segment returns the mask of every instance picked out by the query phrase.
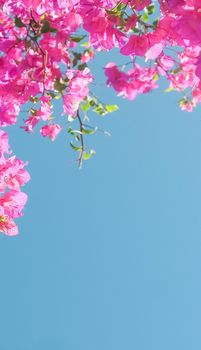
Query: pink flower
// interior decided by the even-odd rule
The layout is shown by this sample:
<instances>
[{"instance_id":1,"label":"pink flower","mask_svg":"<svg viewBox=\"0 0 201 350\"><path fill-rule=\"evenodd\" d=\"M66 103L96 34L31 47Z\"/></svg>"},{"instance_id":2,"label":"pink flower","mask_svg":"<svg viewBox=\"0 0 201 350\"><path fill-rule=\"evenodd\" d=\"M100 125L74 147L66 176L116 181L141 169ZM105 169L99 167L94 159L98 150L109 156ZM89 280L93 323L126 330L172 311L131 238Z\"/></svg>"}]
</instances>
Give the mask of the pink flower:
<instances>
[{"instance_id":1,"label":"pink flower","mask_svg":"<svg viewBox=\"0 0 201 350\"><path fill-rule=\"evenodd\" d=\"M14 221L7 216L1 215L0 216L0 232L4 233L4 234L9 236L13 236L18 234L18 228Z\"/></svg>"},{"instance_id":2,"label":"pink flower","mask_svg":"<svg viewBox=\"0 0 201 350\"><path fill-rule=\"evenodd\" d=\"M30 176L28 172L24 169L26 163L24 163L20 160L15 157L10 157L12 158L6 159L6 163L5 166L0 167L0 174L2 174L3 179L2 168L4 172L4 177L5 183L7 186L9 188L16 191L20 191L20 187L22 186L30 180Z\"/></svg>"},{"instance_id":3,"label":"pink flower","mask_svg":"<svg viewBox=\"0 0 201 350\"><path fill-rule=\"evenodd\" d=\"M9 146L7 133L2 130L0 130L0 153L7 153L8 155L9 151Z\"/></svg>"},{"instance_id":4,"label":"pink flower","mask_svg":"<svg viewBox=\"0 0 201 350\"><path fill-rule=\"evenodd\" d=\"M81 101L88 95L89 90L88 85L92 82L93 78L88 68L86 68L82 71L72 70L68 70L66 75L69 80L69 84L68 87L69 91L63 97L63 103L64 113L68 115L68 116L75 117Z\"/></svg>"},{"instance_id":5,"label":"pink flower","mask_svg":"<svg viewBox=\"0 0 201 350\"><path fill-rule=\"evenodd\" d=\"M27 195L21 191L21 187L30 179L30 175L24 168L26 164L21 161L14 156L8 158L6 154L12 153L9 150L8 136L4 131L0 130L0 195L0 231L8 235L16 235L18 232L18 228L13 220L14 218L22 216L22 211L26 203L27 199Z\"/></svg>"},{"instance_id":6,"label":"pink flower","mask_svg":"<svg viewBox=\"0 0 201 350\"><path fill-rule=\"evenodd\" d=\"M43 137L47 137L47 136L53 141L54 141L61 130L62 129L60 125L58 124L50 124L43 126L40 130L41 134Z\"/></svg>"},{"instance_id":7,"label":"pink flower","mask_svg":"<svg viewBox=\"0 0 201 350\"><path fill-rule=\"evenodd\" d=\"M134 7L135 10L140 11L144 9L146 7L150 5L152 1L150 0L131 0L129 3L130 6ZM126 0L121 1L127 4L129 2Z\"/></svg>"},{"instance_id":8,"label":"pink flower","mask_svg":"<svg viewBox=\"0 0 201 350\"><path fill-rule=\"evenodd\" d=\"M129 29L134 28L136 26L138 18L136 14L134 13L132 16L128 17L126 24L126 31L129 31Z\"/></svg>"},{"instance_id":9,"label":"pink flower","mask_svg":"<svg viewBox=\"0 0 201 350\"><path fill-rule=\"evenodd\" d=\"M149 47L149 43L147 35L143 35L139 36L135 35L132 35L129 39L126 45L121 48L120 52L124 55L140 56L144 56L147 51Z\"/></svg>"},{"instance_id":10,"label":"pink flower","mask_svg":"<svg viewBox=\"0 0 201 350\"><path fill-rule=\"evenodd\" d=\"M63 96L63 105L64 113L68 115L68 116L75 117L78 109L79 108L80 100L76 95L70 94L65 94L67 95Z\"/></svg>"},{"instance_id":11,"label":"pink flower","mask_svg":"<svg viewBox=\"0 0 201 350\"><path fill-rule=\"evenodd\" d=\"M156 75L156 68L140 67L139 65L135 64L133 69L130 70L126 73L119 70L117 66L113 63L109 63L105 68L105 73L108 78L107 84L112 86L118 93L120 95L131 100L132 100L140 93L144 93L148 92L152 89L157 87L157 86L154 80L154 76Z\"/></svg>"},{"instance_id":12,"label":"pink flower","mask_svg":"<svg viewBox=\"0 0 201 350\"><path fill-rule=\"evenodd\" d=\"M22 216L22 211L27 201L27 196L25 193L17 191L11 190L10 191L5 193L0 199L0 207L3 208L4 214L9 217L13 219L14 218Z\"/></svg>"}]
</instances>

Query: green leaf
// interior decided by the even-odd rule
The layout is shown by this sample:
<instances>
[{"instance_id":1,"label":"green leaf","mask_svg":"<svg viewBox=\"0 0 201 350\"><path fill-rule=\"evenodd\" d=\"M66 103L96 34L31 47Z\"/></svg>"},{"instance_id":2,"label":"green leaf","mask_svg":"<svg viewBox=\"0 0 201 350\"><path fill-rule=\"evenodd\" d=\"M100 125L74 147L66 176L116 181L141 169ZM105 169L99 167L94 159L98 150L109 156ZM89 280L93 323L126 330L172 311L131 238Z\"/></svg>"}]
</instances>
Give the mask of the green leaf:
<instances>
[{"instance_id":1,"label":"green leaf","mask_svg":"<svg viewBox=\"0 0 201 350\"><path fill-rule=\"evenodd\" d=\"M82 134L84 134L91 135L95 133L95 130L93 129L88 129L82 128Z\"/></svg>"},{"instance_id":2,"label":"green leaf","mask_svg":"<svg viewBox=\"0 0 201 350\"><path fill-rule=\"evenodd\" d=\"M50 32L55 33L57 32L57 29L52 27L50 28Z\"/></svg>"},{"instance_id":3,"label":"green leaf","mask_svg":"<svg viewBox=\"0 0 201 350\"><path fill-rule=\"evenodd\" d=\"M47 95L48 95L52 98L55 98L56 95L54 93L50 92L48 92Z\"/></svg>"},{"instance_id":4,"label":"green leaf","mask_svg":"<svg viewBox=\"0 0 201 350\"><path fill-rule=\"evenodd\" d=\"M174 88L171 86L170 86L164 90L167 94L168 93L174 91Z\"/></svg>"},{"instance_id":5,"label":"green leaf","mask_svg":"<svg viewBox=\"0 0 201 350\"><path fill-rule=\"evenodd\" d=\"M75 37L71 36L71 40L74 42L78 43L82 41L86 36L87 35L81 35L83 36Z\"/></svg>"},{"instance_id":6,"label":"green leaf","mask_svg":"<svg viewBox=\"0 0 201 350\"><path fill-rule=\"evenodd\" d=\"M179 67L171 71L172 74L176 74L180 72L182 69Z\"/></svg>"},{"instance_id":7,"label":"green leaf","mask_svg":"<svg viewBox=\"0 0 201 350\"><path fill-rule=\"evenodd\" d=\"M41 30L41 33L56 32L57 32L57 29L56 28L52 28L49 21L45 20L43 22L43 26Z\"/></svg>"},{"instance_id":8,"label":"green leaf","mask_svg":"<svg viewBox=\"0 0 201 350\"><path fill-rule=\"evenodd\" d=\"M74 145L71 141L70 144L70 145L73 150L78 151L82 151L82 146L78 146Z\"/></svg>"},{"instance_id":9,"label":"green leaf","mask_svg":"<svg viewBox=\"0 0 201 350\"><path fill-rule=\"evenodd\" d=\"M57 79L54 84L55 91L56 90L60 92L61 93L64 89L65 91L66 85L61 82L60 79Z\"/></svg>"},{"instance_id":10,"label":"green leaf","mask_svg":"<svg viewBox=\"0 0 201 350\"><path fill-rule=\"evenodd\" d=\"M43 23L43 26L41 30L41 33L48 33L49 32L51 27L49 21L45 20Z\"/></svg>"},{"instance_id":11,"label":"green leaf","mask_svg":"<svg viewBox=\"0 0 201 350\"><path fill-rule=\"evenodd\" d=\"M34 103L36 103L40 101L38 97L30 96L29 100Z\"/></svg>"},{"instance_id":12,"label":"green leaf","mask_svg":"<svg viewBox=\"0 0 201 350\"><path fill-rule=\"evenodd\" d=\"M184 106L184 105L189 103L190 101L188 97L183 97L183 98L179 100L179 103L180 107Z\"/></svg>"},{"instance_id":13,"label":"green leaf","mask_svg":"<svg viewBox=\"0 0 201 350\"><path fill-rule=\"evenodd\" d=\"M90 150L90 152L89 153L85 152L83 154L83 160L87 160L91 158L91 156L95 154L96 152L94 150Z\"/></svg>"},{"instance_id":14,"label":"green leaf","mask_svg":"<svg viewBox=\"0 0 201 350\"><path fill-rule=\"evenodd\" d=\"M152 25L155 30L157 26L159 22L159 21L158 17L157 19L153 21Z\"/></svg>"},{"instance_id":15,"label":"green leaf","mask_svg":"<svg viewBox=\"0 0 201 350\"><path fill-rule=\"evenodd\" d=\"M127 6L126 4L122 4L120 1L112 10L107 10L107 14L110 15L116 16L118 17L122 17L124 14L124 10L125 10Z\"/></svg>"},{"instance_id":16,"label":"green leaf","mask_svg":"<svg viewBox=\"0 0 201 350\"><path fill-rule=\"evenodd\" d=\"M159 18L157 18L157 19L153 21L152 25L154 28L155 30L159 22Z\"/></svg>"},{"instance_id":17,"label":"green leaf","mask_svg":"<svg viewBox=\"0 0 201 350\"><path fill-rule=\"evenodd\" d=\"M70 127L68 129L68 133L72 135L72 136L76 136L77 138L77 134L81 134L80 130L75 130Z\"/></svg>"},{"instance_id":18,"label":"green leaf","mask_svg":"<svg viewBox=\"0 0 201 350\"><path fill-rule=\"evenodd\" d=\"M73 51L73 56L74 56L72 60L73 67L75 67L78 63L79 59L80 60L82 56L80 53L74 52Z\"/></svg>"},{"instance_id":19,"label":"green leaf","mask_svg":"<svg viewBox=\"0 0 201 350\"><path fill-rule=\"evenodd\" d=\"M147 22L149 19L149 15L146 11L141 17L144 22Z\"/></svg>"},{"instance_id":20,"label":"green leaf","mask_svg":"<svg viewBox=\"0 0 201 350\"><path fill-rule=\"evenodd\" d=\"M111 113L119 109L120 108L116 105L115 104L111 105L107 105L109 104L105 105L105 108L107 112Z\"/></svg>"},{"instance_id":21,"label":"green leaf","mask_svg":"<svg viewBox=\"0 0 201 350\"><path fill-rule=\"evenodd\" d=\"M77 60L80 60L82 56L82 54L80 53L76 53L78 52L73 51L73 54L75 58L76 56Z\"/></svg>"},{"instance_id":22,"label":"green leaf","mask_svg":"<svg viewBox=\"0 0 201 350\"><path fill-rule=\"evenodd\" d=\"M59 95L57 95L53 98L57 100L61 98L61 96Z\"/></svg>"},{"instance_id":23,"label":"green leaf","mask_svg":"<svg viewBox=\"0 0 201 350\"><path fill-rule=\"evenodd\" d=\"M77 68L82 71L83 70L87 67L87 64L85 63L81 63L83 64L79 64Z\"/></svg>"},{"instance_id":24,"label":"green leaf","mask_svg":"<svg viewBox=\"0 0 201 350\"><path fill-rule=\"evenodd\" d=\"M26 26L21 20L19 17L15 17L15 26L18 27L26 27Z\"/></svg>"},{"instance_id":25,"label":"green leaf","mask_svg":"<svg viewBox=\"0 0 201 350\"><path fill-rule=\"evenodd\" d=\"M93 110L94 112L102 116L108 113L100 103L99 105L96 105L98 106L94 109Z\"/></svg>"},{"instance_id":26,"label":"green leaf","mask_svg":"<svg viewBox=\"0 0 201 350\"><path fill-rule=\"evenodd\" d=\"M159 75L157 73L153 76L153 80L156 81L159 79Z\"/></svg>"},{"instance_id":27,"label":"green leaf","mask_svg":"<svg viewBox=\"0 0 201 350\"><path fill-rule=\"evenodd\" d=\"M89 101L91 107L93 107L97 105L97 104L96 100L92 99Z\"/></svg>"},{"instance_id":28,"label":"green leaf","mask_svg":"<svg viewBox=\"0 0 201 350\"><path fill-rule=\"evenodd\" d=\"M138 33L136 34L140 33L140 29L136 28L131 28L131 29L133 33Z\"/></svg>"},{"instance_id":29,"label":"green leaf","mask_svg":"<svg viewBox=\"0 0 201 350\"><path fill-rule=\"evenodd\" d=\"M151 5L147 7L147 11L149 15L152 15L155 11L155 7L153 3Z\"/></svg>"},{"instance_id":30,"label":"green leaf","mask_svg":"<svg viewBox=\"0 0 201 350\"><path fill-rule=\"evenodd\" d=\"M68 133L72 135L74 135L73 129L70 127L68 129Z\"/></svg>"},{"instance_id":31,"label":"green leaf","mask_svg":"<svg viewBox=\"0 0 201 350\"><path fill-rule=\"evenodd\" d=\"M89 47L90 45L89 41L87 41L83 43L79 46L85 47Z\"/></svg>"},{"instance_id":32,"label":"green leaf","mask_svg":"<svg viewBox=\"0 0 201 350\"><path fill-rule=\"evenodd\" d=\"M85 102L85 103L81 105L81 109L85 112L89 110L91 106L89 101Z\"/></svg>"}]
</instances>

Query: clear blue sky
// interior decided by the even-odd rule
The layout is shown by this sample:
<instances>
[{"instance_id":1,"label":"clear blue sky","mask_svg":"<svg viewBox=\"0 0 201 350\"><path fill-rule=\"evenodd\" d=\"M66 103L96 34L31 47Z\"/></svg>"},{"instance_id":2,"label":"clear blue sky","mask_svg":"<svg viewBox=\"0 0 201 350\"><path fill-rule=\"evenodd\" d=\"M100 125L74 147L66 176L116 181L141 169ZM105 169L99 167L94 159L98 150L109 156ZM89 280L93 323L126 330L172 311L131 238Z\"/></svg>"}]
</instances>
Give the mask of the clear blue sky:
<instances>
[{"instance_id":1,"label":"clear blue sky","mask_svg":"<svg viewBox=\"0 0 201 350\"><path fill-rule=\"evenodd\" d=\"M21 234L13 239L0 235L0 350L179 350L201 350L201 153L201 107L191 114L180 111L176 103L180 96L175 93L167 94L157 90L132 102L116 98L112 91L101 88L102 100L119 103L120 110L109 117L91 119L91 124L99 125L112 133L111 138L98 133L88 139L98 154L90 161L85 163L81 172L76 166L73 152L68 146L68 136L66 131L53 143L36 135L27 135L20 129L12 128L12 147L21 159L28 160L32 179L26 187L29 198L24 217L18 221ZM104 80L100 69L97 73L100 82ZM99 58L99 66L104 65L104 59Z\"/></svg>"}]
</instances>

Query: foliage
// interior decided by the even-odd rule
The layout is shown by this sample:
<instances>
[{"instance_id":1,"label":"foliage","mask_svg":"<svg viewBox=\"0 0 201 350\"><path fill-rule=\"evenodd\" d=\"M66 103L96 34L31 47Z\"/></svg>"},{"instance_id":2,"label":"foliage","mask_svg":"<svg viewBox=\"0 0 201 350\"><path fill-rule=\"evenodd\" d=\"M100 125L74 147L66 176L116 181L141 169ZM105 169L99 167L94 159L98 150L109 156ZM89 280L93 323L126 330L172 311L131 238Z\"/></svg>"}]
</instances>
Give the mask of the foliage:
<instances>
[{"instance_id":1,"label":"foliage","mask_svg":"<svg viewBox=\"0 0 201 350\"><path fill-rule=\"evenodd\" d=\"M71 147L78 155L79 167L94 154L94 150L86 150L85 137L95 133L98 127L85 124L87 113L95 112L102 117L119 109L116 105L102 102L91 90L95 80L89 68L89 63L99 51L109 51L116 47L121 55L128 56L130 61L121 67L110 61L105 68L106 84L111 87L122 97L131 100L158 87L160 76L169 82L168 92L175 90L182 94L179 104L183 110L191 111L201 100L201 0L161 0L153 2L149 0L1 0L0 1L0 147L0 231L8 235L15 235L18 231L14 219L22 215L22 210L28 198L20 189L29 179L29 174L24 168L25 164L14 156L10 157L7 133L1 129L15 123L22 107L27 104L29 111L22 127L26 132L31 133L37 125L40 125L40 132L43 137L49 137L53 142L62 130L61 124L53 117L54 101L59 100L63 107L63 118L67 117L70 122L78 122L79 128L68 127L67 132ZM131 69L126 69L129 64Z\"/></svg>"}]
</instances>

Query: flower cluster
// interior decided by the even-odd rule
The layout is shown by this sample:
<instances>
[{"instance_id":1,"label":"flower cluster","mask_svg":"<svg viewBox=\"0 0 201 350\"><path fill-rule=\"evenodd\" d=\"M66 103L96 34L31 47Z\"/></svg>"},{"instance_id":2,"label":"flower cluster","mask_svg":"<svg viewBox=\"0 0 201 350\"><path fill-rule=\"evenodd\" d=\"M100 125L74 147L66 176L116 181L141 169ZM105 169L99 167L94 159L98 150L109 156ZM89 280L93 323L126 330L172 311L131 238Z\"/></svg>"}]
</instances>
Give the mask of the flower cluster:
<instances>
[{"instance_id":1,"label":"flower cluster","mask_svg":"<svg viewBox=\"0 0 201 350\"><path fill-rule=\"evenodd\" d=\"M179 104L182 109L190 111L201 101L201 0L195 0L39 0L0 0L0 117L1 169L0 186L1 190L0 207L0 231L9 234L18 233L13 219L21 215L21 211L26 201L26 195L20 191L20 186L29 180L29 175L24 169L24 163L14 157L7 158L8 150L7 134L1 129L15 123L24 105L29 110L21 128L30 134L39 127L40 134L54 141L62 129L61 121L54 116L54 105L60 100L63 106L62 119L66 114L68 121L76 121L80 127L75 130L68 128L68 134L75 139L75 144L70 142L71 147L79 154L79 164L92 155L95 151L86 152L84 136L92 133L97 129L83 123L87 113L91 110L103 116L117 109L116 105L103 104L94 94L91 85L97 83L90 68L90 63L99 51L109 51L113 49L124 57L130 58L121 68L114 63L108 63L105 68L107 82L120 96L133 100L137 95L146 93L159 86L161 76L169 83L168 91L175 90L182 94Z\"/></svg>"},{"instance_id":2,"label":"flower cluster","mask_svg":"<svg viewBox=\"0 0 201 350\"><path fill-rule=\"evenodd\" d=\"M29 174L24 168L26 164L21 161L14 156L7 156L11 154L11 152L9 149L8 138L7 133L0 129L0 231L8 235L15 235L18 233L18 229L14 221L15 218L22 216L22 210L27 200L27 195L21 191L21 186L23 186L30 178Z\"/></svg>"},{"instance_id":3,"label":"flower cluster","mask_svg":"<svg viewBox=\"0 0 201 350\"><path fill-rule=\"evenodd\" d=\"M158 87L155 81L155 77L157 77L157 72L156 68L144 67L139 66L138 64L134 64L133 68L126 73L119 70L117 66L113 63L109 63L105 69L105 73L108 79L107 81L108 85L111 85L118 93L120 95L131 100L135 99L138 94L146 93L153 89Z\"/></svg>"}]
</instances>

